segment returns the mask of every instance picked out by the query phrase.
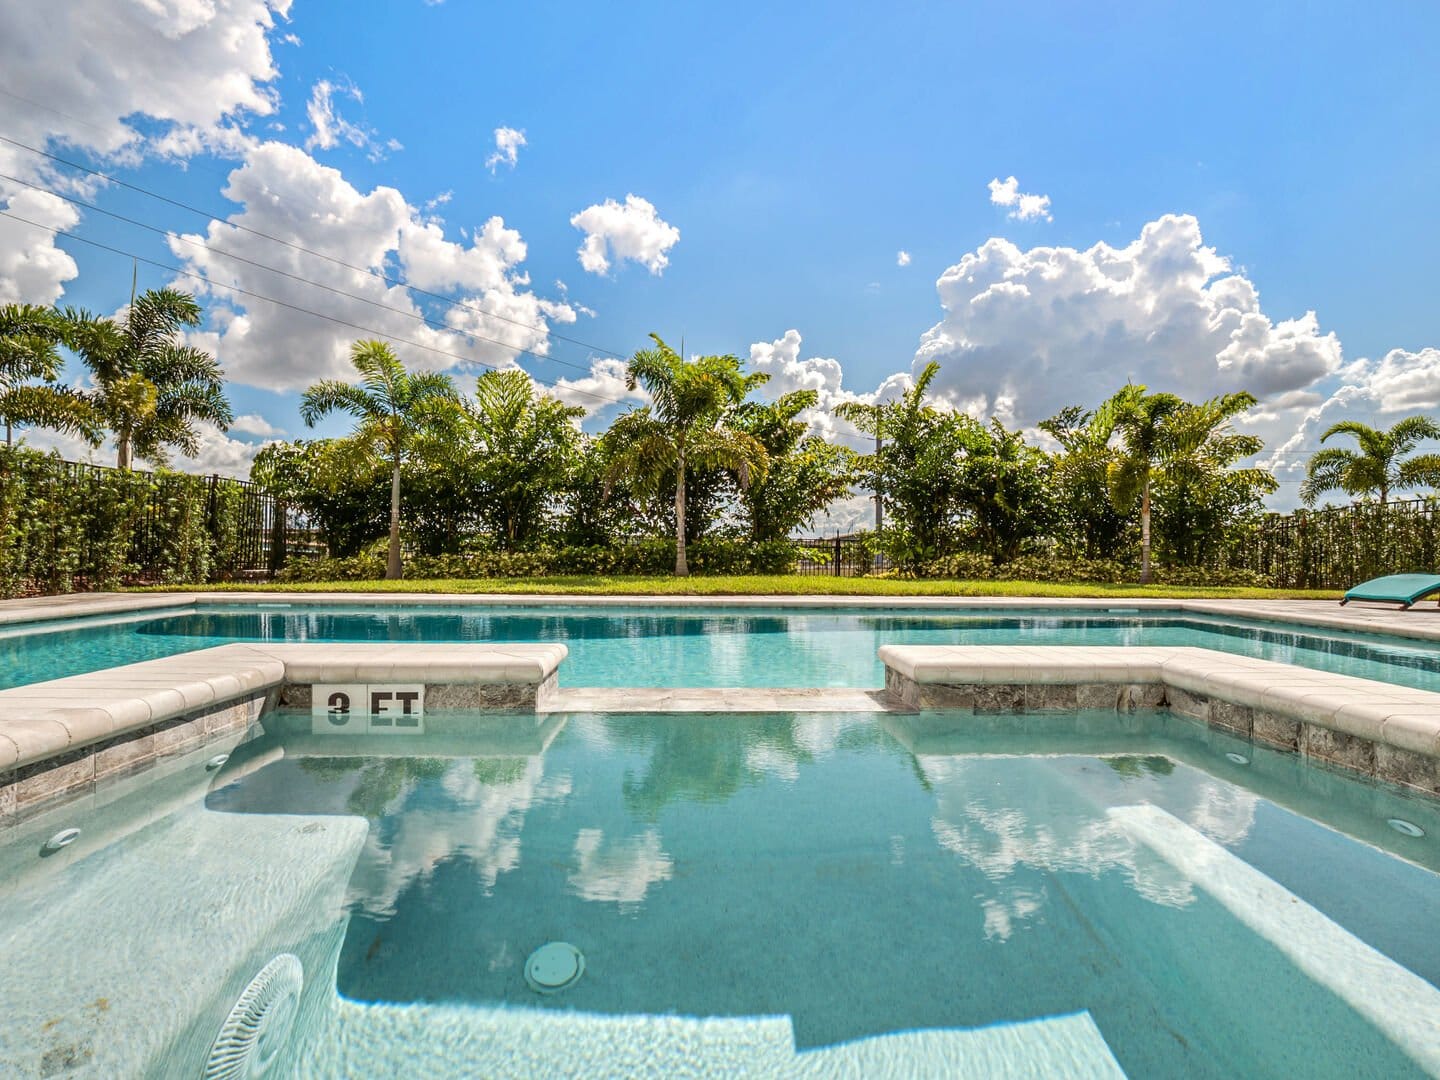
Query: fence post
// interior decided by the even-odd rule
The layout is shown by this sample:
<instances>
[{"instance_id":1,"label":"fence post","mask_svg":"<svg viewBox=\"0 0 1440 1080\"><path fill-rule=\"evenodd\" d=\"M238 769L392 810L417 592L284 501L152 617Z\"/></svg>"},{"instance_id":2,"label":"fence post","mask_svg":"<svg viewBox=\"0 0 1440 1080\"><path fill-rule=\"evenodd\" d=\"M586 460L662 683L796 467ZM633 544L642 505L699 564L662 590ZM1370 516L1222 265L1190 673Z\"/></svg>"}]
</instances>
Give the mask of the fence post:
<instances>
[{"instance_id":1,"label":"fence post","mask_svg":"<svg viewBox=\"0 0 1440 1080\"><path fill-rule=\"evenodd\" d=\"M837 531L834 542L834 576L842 576L842 565L841 558L842 542L840 536Z\"/></svg>"},{"instance_id":2,"label":"fence post","mask_svg":"<svg viewBox=\"0 0 1440 1080\"><path fill-rule=\"evenodd\" d=\"M268 567L268 576L273 579L285 562L287 538L286 530L288 511L284 503L272 497L271 503L273 510Z\"/></svg>"}]
</instances>

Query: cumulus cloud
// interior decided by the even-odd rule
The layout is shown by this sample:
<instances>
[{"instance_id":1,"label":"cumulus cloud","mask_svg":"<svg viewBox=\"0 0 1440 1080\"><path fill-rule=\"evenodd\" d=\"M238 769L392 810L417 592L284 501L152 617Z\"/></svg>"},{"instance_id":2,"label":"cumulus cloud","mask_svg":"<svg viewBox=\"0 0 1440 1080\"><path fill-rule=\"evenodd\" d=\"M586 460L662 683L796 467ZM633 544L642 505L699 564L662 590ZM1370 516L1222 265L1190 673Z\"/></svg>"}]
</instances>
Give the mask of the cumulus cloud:
<instances>
[{"instance_id":1,"label":"cumulus cloud","mask_svg":"<svg viewBox=\"0 0 1440 1080\"><path fill-rule=\"evenodd\" d=\"M79 222L79 214L74 206L48 193L26 188L16 187L3 208L14 217L0 216L0 304L17 303L52 304L62 295L65 283L77 277L78 269L70 254L56 246L54 235L35 226L66 230Z\"/></svg>"},{"instance_id":2,"label":"cumulus cloud","mask_svg":"<svg viewBox=\"0 0 1440 1080\"><path fill-rule=\"evenodd\" d=\"M230 432L265 437L275 436L285 434L282 430L274 426L265 418L258 414L253 413L237 416L230 426Z\"/></svg>"},{"instance_id":3,"label":"cumulus cloud","mask_svg":"<svg viewBox=\"0 0 1440 1080\"><path fill-rule=\"evenodd\" d=\"M659 276L668 265L668 252L680 239L680 230L661 219L653 204L639 196L628 193L623 204L611 199L591 206L572 216L569 223L586 234L578 253L581 266L589 273L606 274L612 262L633 261L644 266L654 275Z\"/></svg>"},{"instance_id":4,"label":"cumulus cloud","mask_svg":"<svg viewBox=\"0 0 1440 1080\"><path fill-rule=\"evenodd\" d=\"M243 479L247 477L255 455L267 442L250 442L232 437L211 424L201 422L196 424L199 446L195 455L189 455L172 451L169 466L178 470L194 474L212 474ZM75 437L41 429L30 429L23 432L23 442L29 447L45 451L55 450L68 460L114 465L115 453L113 441L96 448ZM140 462L141 467L154 463Z\"/></svg>"},{"instance_id":5,"label":"cumulus cloud","mask_svg":"<svg viewBox=\"0 0 1440 1080\"><path fill-rule=\"evenodd\" d=\"M58 142L87 150L102 158L131 165L150 154L183 157L197 152L238 153L249 143L246 123L273 114L278 96L268 84L277 76L268 38L278 18L287 17L291 0L231 0L225 3L160 3L153 0L69 0L62 4L14 3L0 5L0 66L7 86L22 90L32 103L0 98L5 135L35 148ZM28 226L0 223L0 295L41 303L53 302L75 274L73 261L55 247L51 236ZM90 186L21 148L0 143L0 172L83 191ZM0 208L63 228L77 223L75 212L38 204L25 189L0 182Z\"/></svg>"},{"instance_id":6,"label":"cumulus cloud","mask_svg":"<svg viewBox=\"0 0 1440 1080\"><path fill-rule=\"evenodd\" d=\"M1017 178L1012 175L1005 180L993 179L987 184L990 194L990 200L993 204L1009 208L1008 217L1015 220L1028 221L1042 218L1047 221L1053 221L1053 216L1049 213L1050 199L1048 195L1029 194L1020 192Z\"/></svg>"},{"instance_id":7,"label":"cumulus cloud","mask_svg":"<svg viewBox=\"0 0 1440 1080\"><path fill-rule=\"evenodd\" d=\"M1299 391L1341 368L1341 345L1333 333L1321 334L1314 312L1276 323L1261 310L1258 288L1204 242L1197 219L1187 215L1168 215L1146 225L1137 239L1121 249L1102 243L1083 251L1066 247L1020 248L1006 239L992 238L945 271L936 284L945 317L923 334L915 360L916 369L933 359L942 363L935 390L968 411L1006 413L1007 422L1029 426L1071 403L1089 404L1129 380L1201 399L1225 391L1248 389L1265 399Z\"/></svg>"},{"instance_id":8,"label":"cumulus cloud","mask_svg":"<svg viewBox=\"0 0 1440 1080\"><path fill-rule=\"evenodd\" d=\"M1344 367L1339 374L1339 385L1328 396L1311 392L1277 404L1259 417L1262 424L1288 432L1287 436L1262 457L1261 463L1272 470L1285 487L1282 502L1295 502L1310 454L1321 447L1320 436L1336 421L1353 418L1372 426L1388 427L1409 414L1440 412L1440 349L1427 347L1415 352L1396 348L1377 360L1363 358ZM1336 441L1334 445L1354 445Z\"/></svg>"},{"instance_id":9,"label":"cumulus cloud","mask_svg":"<svg viewBox=\"0 0 1440 1080\"><path fill-rule=\"evenodd\" d=\"M524 240L498 217L491 218L464 244L448 240L439 224L424 220L396 189L383 186L361 193L337 170L319 163L298 147L272 142L257 145L230 177L224 195L242 207L225 222L212 222L204 234L171 237L170 248L201 281L185 278L183 286L209 298L212 326L194 342L216 354L233 381L280 390L300 389L319 378L349 376L349 345L359 336L396 338L396 350L412 368L446 370L472 362L511 366L522 351L546 354L550 322L574 322L573 308L535 295L520 267L527 254ZM458 305L425 307L406 289L340 263L376 271L389 267L418 288L453 295ZM226 251L352 295L347 298L224 256ZM332 262L230 227L234 223L332 256ZM290 307L236 295L225 286L235 286L277 299Z\"/></svg>"},{"instance_id":10,"label":"cumulus cloud","mask_svg":"<svg viewBox=\"0 0 1440 1080\"><path fill-rule=\"evenodd\" d=\"M502 126L494 130L495 149L486 159L485 164L493 174L502 163L512 168L518 163L518 150L528 144L523 130Z\"/></svg>"},{"instance_id":11,"label":"cumulus cloud","mask_svg":"<svg viewBox=\"0 0 1440 1080\"><path fill-rule=\"evenodd\" d=\"M627 401L644 405L651 399L641 386L629 391L626 385L626 362L617 358L600 358L591 360L589 374L581 377L563 377L554 381L553 385L540 387L543 391L568 405L586 408L588 416L593 416L614 405Z\"/></svg>"},{"instance_id":12,"label":"cumulus cloud","mask_svg":"<svg viewBox=\"0 0 1440 1080\"><path fill-rule=\"evenodd\" d=\"M775 341L754 343L750 346L749 365L751 370L768 374L769 380L759 391L771 400L795 391L812 390L817 393L817 406L801 413L799 418L807 422L813 432L830 440L859 447L867 441L849 425L840 422L832 411L841 403L851 401L866 403L898 397L911 383L910 375L903 373L887 377L873 393L857 393L843 388L843 370L839 359L819 357L800 358L802 338L798 330L791 328Z\"/></svg>"},{"instance_id":13,"label":"cumulus cloud","mask_svg":"<svg viewBox=\"0 0 1440 1080\"><path fill-rule=\"evenodd\" d=\"M897 254L897 266L902 267L910 265L911 261L911 256L909 252L902 249Z\"/></svg>"}]
</instances>

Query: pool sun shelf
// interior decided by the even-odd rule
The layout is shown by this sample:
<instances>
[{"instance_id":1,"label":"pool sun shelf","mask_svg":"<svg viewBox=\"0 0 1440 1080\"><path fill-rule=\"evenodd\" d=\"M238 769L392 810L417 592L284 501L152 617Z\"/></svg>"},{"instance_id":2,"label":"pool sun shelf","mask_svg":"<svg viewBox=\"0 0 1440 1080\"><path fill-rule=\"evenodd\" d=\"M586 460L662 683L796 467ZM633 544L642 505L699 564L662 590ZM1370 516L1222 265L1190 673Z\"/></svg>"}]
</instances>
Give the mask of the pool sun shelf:
<instances>
[{"instance_id":1,"label":"pool sun shelf","mask_svg":"<svg viewBox=\"0 0 1440 1080\"><path fill-rule=\"evenodd\" d=\"M1433 795L1440 795L1440 694L1354 677L1194 647L1044 646L886 646L878 650L886 671L886 692L913 709L973 710L978 713L1021 713L1100 708L1121 710L1163 707L1254 741Z\"/></svg>"}]
</instances>

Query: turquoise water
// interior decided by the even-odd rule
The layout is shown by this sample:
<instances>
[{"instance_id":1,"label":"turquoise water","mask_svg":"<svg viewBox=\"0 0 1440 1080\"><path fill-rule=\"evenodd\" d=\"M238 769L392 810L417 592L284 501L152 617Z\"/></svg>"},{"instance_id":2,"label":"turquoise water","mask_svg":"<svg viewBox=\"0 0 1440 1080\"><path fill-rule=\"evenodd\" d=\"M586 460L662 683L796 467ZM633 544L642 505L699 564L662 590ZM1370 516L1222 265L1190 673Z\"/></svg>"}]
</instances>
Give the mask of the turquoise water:
<instances>
[{"instance_id":1,"label":"turquoise water","mask_svg":"<svg viewBox=\"0 0 1440 1080\"><path fill-rule=\"evenodd\" d=\"M1421 913L1440 906L1437 808L1271 755L1174 717L1098 714L1017 722L972 717L883 720L867 716L582 716L524 739L454 757L455 738L436 739L436 756L389 756L375 739L328 755L324 737L278 738L285 755L209 794L211 812L366 818L370 832L349 880L336 980L354 1045L379 1062L406 1050L364 1034L366 1019L398 1006L513 1018L540 1010L558 1016L788 1017L800 1057L899 1032L981 1029L1086 1013L1127 1075L1151 1077L1405 1077L1440 1063L1431 1025L1440 1017L1440 940ZM527 989L521 969L530 950L559 939L585 953L586 975L563 994L544 998ZM1382 825L1396 814L1424 823L1432 838L1407 840ZM337 1068L339 1050L311 1046L309 1068ZM1145 842L1143 824L1173 821L1172 841ZM1292 808L1318 807L1334 829ZM1223 758L1235 749L1254 759L1242 768ZM1391 851L1344 836L1337 828L1371 838ZM1036 1075L1059 1075L1051 1060Z\"/></svg>"},{"instance_id":2,"label":"turquoise water","mask_svg":"<svg viewBox=\"0 0 1440 1080\"><path fill-rule=\"evenodd\" d=\"M874 1076L1405 1077L1440 1071L1440 942L1426 913L1440 909L1440 805L1313 767L1161 712L1006 718L969 715L567 716L427 714L425 733L408 737L315 735L309 715L277 713L214 774L206 748L22 826L0 846L0 1075L196 1076L241 989L277 955L292 954L303 970L294 1028L271 1075L482 1077L573 1075ZM583 978L555 997L534 994L521 977L529 952L550 941L571 941L587 958ZM82 828L81 839L51 858L38 845L63 825ZM1420 824L1426 837L1404 837L1385 824L1393 816Z\"/></svg>"},{"instance_id":3,"label":"turquoise water","mask_svg":"<svg viewBox=\"0 0 1440 1080\"><path fill-rule=\"evenodd\" d=\"M1028 612L885 613L869 609L810 611L795 610L615 608L276 608L227 606L168 615L150 615L57 628L21 627L0 635L0 686L14 686L236 641L565 642L571 651L559 674L563 686L767 687L879 687L884 673L875 655L882 644L1010 644L1193 645L1440 691L1440 649L1423 642L1185 615L1090 614L1076 611Z\"/></svg>"}]
</instances>

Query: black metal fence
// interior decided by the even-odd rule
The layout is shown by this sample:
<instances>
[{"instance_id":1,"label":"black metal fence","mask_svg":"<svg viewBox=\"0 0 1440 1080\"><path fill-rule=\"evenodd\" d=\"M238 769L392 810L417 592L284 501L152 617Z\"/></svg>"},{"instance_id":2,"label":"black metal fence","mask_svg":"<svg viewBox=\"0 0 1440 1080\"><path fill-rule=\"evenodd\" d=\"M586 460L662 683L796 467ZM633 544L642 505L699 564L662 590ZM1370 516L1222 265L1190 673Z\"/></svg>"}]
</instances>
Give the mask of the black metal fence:
<instances>
[{"instance_id":1,"label":"black metal fence","mask_svg":"<svg viewBox=\"0 0 1440 1080\"><path fill-rule=\"evenodd\" d=\"M115 587L120 584L189 583L272 576L291 557L320 554L324 549L306 517L248 481L167 471L121 470L101 465L69 461L27 449L0 447L0 595Z\"/></svg>"},{"instance_id":2,"label":"black metal fence","mask_svg":"<svg viewBox=\"0 0 1440 1080\"><path fill-rule=\"evenodd\" d=\"M1234 554L1234 564L1260 573L1276 586L1288 588L1347 588L1359 582L1386 574L1410 572L1440 572L1440 502L1431 497L1391 501L1386 504L1366 503L1268 516Z\"/></svg>"},{"instance_id":3,"label":"black metal fence","mask_svg":"<svg viewBox=\"0 0 1440 1080\"><path fill-rule=\"evenodd\" d=\"M837 535L833 537L807 538L796 541L802 551L793 573L814 576L856 577L889 569L889 563L883 555L872 551L870 543L871 537L866 534Z\"/></svg>"}]
</instances>

